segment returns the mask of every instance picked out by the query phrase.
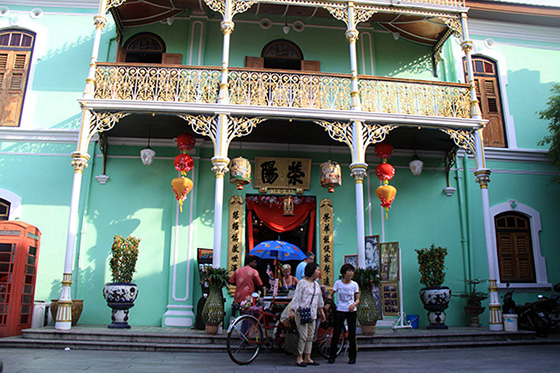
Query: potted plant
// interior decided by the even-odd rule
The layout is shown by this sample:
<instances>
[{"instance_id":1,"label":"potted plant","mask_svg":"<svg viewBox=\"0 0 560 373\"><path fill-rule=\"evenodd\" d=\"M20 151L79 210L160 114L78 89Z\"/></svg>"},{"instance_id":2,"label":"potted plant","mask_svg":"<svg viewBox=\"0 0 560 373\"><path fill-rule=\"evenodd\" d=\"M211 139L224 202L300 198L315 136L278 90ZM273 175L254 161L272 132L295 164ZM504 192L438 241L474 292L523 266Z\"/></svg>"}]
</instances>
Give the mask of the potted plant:
<instances>
[{"instance_id":1,"label":"potted plant","mask_svg":"<svg viewBox=\"0 0 560 373\"><path fill-rule=\"evenodd\" d=\"M465 280L469 288L468 292L460 293L456 295L467 300L467 304L464 308L466 312L470 322L469 327L480 327L479 319L479 315L483 312L485 308L481 304L482 301L488 298L488 294L484 292L480 292L476 290L476 286L484 282L485 280L474 279L472 280Z\"/></svg>"},{"instance_id":2,"label":"potted plant","mask_svg":"<svg viewBox=\"0 0 560 373\"><path fill-rule=\"evenodd\" d=\"M225 313L224 306L224 302L222 290L226 285L229 277L226 269L210 267L204 272L204 277L202 280L207 282L209 286L209 293L206 302L202 311L202 321L205 325L206 332L209 334L217 334L219 324L223 321Z\"/></svg>"},{"instance_id":3,"label":"potted plant","mask_svg":"<svg viewBox=\"0 0 560 373\"><path fill-rule=\"evenodd\" d=\"M357 268L354 274L353 279L358 285L360 289L360 301L357 307L357 318L361 326L362 333L366 335L373 335L375 332L376 323L379 318L379 313L377 305L372 292L374 286L379 286L379 281L378 272L376 269L368 268L367 269L361 268Z\"/></svg>"},{"instance_id":4,"label":"potted plant","mask_svg":"<svg viewBox=\"0 0 560 373\"><path fill-rule=\"evenodd\" d=\"M451 296L451 290L447 287L442 285L445 278L445 258L447 254L447 249L432 244L430 248L416 249L420 275L421 275L420 281L425 287L420 290L420 297L426 310L428 310L428 318L430 323L427 328L430 329L447 329L445 322L446 315L444 311L448 306Z\"/></svg>"},{"instance_id":5,"label":"potted plant","mask_svg":"<svg viewBox=\"0 0 560 373\"><path fill-rule=\"evenodd\" d=\"M109 264L111 271L112 279L112 283L106 283L103 290L103 294L109 307L112 308L112 323L107 327L120 329L125 328L129 328L128 319L129 309L134 306L134 302L138 295L138 289L137 285L132 283L132 278L135 271L138 254L138 247L141 240L135 237L129 236L126 239L119 235L115 235L111 250L111 258Z\"/></svg>"}]
</instances>

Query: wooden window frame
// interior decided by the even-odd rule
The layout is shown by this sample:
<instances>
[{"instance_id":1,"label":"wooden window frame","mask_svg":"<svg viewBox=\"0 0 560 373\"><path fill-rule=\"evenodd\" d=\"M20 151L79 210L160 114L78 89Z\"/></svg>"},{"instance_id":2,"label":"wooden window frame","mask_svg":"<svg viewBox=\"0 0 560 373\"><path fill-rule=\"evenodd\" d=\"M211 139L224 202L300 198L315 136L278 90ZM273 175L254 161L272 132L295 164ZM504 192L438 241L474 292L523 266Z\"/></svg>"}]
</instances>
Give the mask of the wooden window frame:
<instances>
[{"instance_id":1,"label":"wooden window frame","mask_svg":"<svg viewBox=\"0 0 560 373\"><path fill-rule=\"evenodd\" d=\"M507 141L503 107L499 81L498 67L496 62L481 56L472 56L473 72L476 88L476 92L483 118L489 121L482 132L485 147L493 147L504 148L508 146ZM466 59L463 59L463 65L465 73L465 79L468 80L467 73Z\"/></svg>"},{"instance_id":2,"label":"wooden window frame","mask_svg":"<svg viewBox=\"0 0 560 373\"><path fill-rule=\"evenodd\" d=\"M495 225L498 259L498 263L500 270L500 281L503 283L536 283L535 267L533 257L533 251L531 242L530 219L522 214L515 212L508 211L500 214L494 217Z\"/></svg>"},{"instance_id":3,"label":"wooden window frame","mask_svg":"<svg viewBox=\"0 0 560 373\"><path fill-rule=\"evenodd\" d=\"M33 49L35 42L35 33L26 30L16 29L6 29L0 31L0 42L6 42L6 45L0 45L0 126L9 127L20 127L21 118L29 76Z\"/></svg>"}]
</instances>

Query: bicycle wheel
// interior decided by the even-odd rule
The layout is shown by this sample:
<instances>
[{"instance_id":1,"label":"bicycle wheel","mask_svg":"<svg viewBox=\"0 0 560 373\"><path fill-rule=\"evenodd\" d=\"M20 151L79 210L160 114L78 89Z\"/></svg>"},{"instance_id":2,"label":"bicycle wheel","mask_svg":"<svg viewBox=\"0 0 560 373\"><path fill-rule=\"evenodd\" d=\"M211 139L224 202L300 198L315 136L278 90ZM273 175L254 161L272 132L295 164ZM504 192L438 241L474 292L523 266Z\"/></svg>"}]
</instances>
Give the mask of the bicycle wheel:
<instances>
[{"instance_id":1,"label":"bicycle wheel","mask_svg":"<svg viewBox=\"0 0 560 373\"><path fill-rule=\"evenodd\" d=\"M324 326L321 324L317 332L316 348L319 353L326 359L330 358L330 348L334 330L334 326ZM336 353L336 357L340 354L343 348L345 341L345 337L346 329L347 328L343 327L337 346Z\"/></svg>"},{"instance_id":2,"label":"bicycle wheel","mask_svg":"<svg viewBox=\"0 0 560 373\"><path fill-rule=\"evenodd\" d=\"M245 365L250 363L257 357L263 342L263 331L257 319L250 315L244 315L239 317L232 323L228 329L227 340L227 348L228 354L232 361L240 365Z\"/></svg>"}]
</instances>

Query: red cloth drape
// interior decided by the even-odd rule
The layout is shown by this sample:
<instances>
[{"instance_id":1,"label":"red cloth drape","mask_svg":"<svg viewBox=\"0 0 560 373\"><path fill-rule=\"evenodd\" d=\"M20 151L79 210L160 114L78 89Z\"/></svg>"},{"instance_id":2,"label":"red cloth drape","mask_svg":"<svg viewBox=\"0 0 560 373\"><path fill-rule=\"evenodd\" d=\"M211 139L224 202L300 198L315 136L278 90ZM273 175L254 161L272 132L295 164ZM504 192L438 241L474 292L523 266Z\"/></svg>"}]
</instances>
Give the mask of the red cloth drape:
<instances>
[{"instance_id":1,"label":"red cloth drape","mask_svg":"<svg viewBox=\"0 0 560 373\"><path fill-rule=\"evenodd\" d=\"M305 219L310 215L310 221L309 242L308 249L311 250L313 237L313 229L316 205L316 201L303 202L294 205L294 216L283 216L283 203L272 203L274 204L264 203L260 204L254 201L247 200L246 203L248 219L249 251L254 247L252 224L252 214L255 213L258 218L270 229L280 233L290 231L300 226Z\"/></svg>"}]
</instances>

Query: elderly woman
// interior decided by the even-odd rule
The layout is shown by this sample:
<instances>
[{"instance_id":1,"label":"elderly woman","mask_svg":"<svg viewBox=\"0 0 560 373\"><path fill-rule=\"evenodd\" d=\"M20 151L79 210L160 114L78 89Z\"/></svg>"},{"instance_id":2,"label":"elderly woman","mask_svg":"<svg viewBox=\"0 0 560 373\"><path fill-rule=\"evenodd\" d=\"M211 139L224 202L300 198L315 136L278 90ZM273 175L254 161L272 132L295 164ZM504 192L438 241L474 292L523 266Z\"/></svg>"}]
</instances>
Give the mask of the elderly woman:
<instances>
[{"instance_id":1,"label":"elderly woman","mask_svg":"<svg viewBox=\"0 0 560 373\"><path fill-rule=\"evenodd\" d=\"M316 321L318 314L322 321L325 321L325 315L323 309L324 305L320 286L316 281L320 273L319 266L315 263L310 263L305 267L304 276L298 283L292 299L290 311L290 317L295 319L299 335L298 350L298 354L296 360L296 365L300 367L305 367L308 365L320 365L311 359L311 353L315 330ZM310 307L311 323L301 323L301 309Z\"/></svg>"},{"instance_id":2,"label":"elderly woman","mask_svg":"<svg viewBox=\"0 0 560 373\"><path fill-rule=\"evenodd\" d=\"M284 264L282 267L282 275L283 273L282 282L282 289L285 290L290 290L295 289L296 286L298 282L297 278L291 275L291 266L288 264Z\"/></svg>"}]
</instances>

